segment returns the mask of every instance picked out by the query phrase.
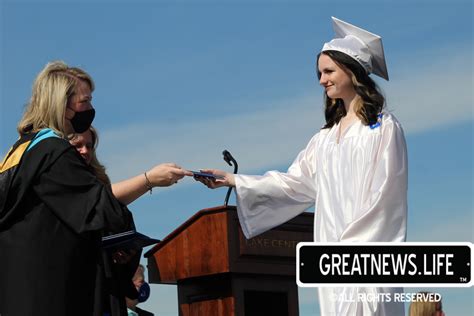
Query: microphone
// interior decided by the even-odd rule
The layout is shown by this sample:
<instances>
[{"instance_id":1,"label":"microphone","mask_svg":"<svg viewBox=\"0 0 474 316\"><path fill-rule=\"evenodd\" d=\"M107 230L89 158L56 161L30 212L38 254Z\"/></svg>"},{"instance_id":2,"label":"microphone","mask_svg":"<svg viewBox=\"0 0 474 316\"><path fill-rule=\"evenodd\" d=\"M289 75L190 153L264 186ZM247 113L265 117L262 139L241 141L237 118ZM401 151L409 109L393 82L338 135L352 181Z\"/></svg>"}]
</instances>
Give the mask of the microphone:
<instances>
[{"instance_id":1,"label":"microphone","mask_svg":"<svg viewBox=\"0 0 474 316\"><path fill-rule=\"evenodd\" d=\"M228 150L225 150L222 152L224 161L226 161L230 166L234 166L234 174L237 174L238 168L238 164L237 162ZM232 187L229 187L229 188L226 195L224 204L227 208L229 198L232 190Z\"/></svg>"}]
</instances>

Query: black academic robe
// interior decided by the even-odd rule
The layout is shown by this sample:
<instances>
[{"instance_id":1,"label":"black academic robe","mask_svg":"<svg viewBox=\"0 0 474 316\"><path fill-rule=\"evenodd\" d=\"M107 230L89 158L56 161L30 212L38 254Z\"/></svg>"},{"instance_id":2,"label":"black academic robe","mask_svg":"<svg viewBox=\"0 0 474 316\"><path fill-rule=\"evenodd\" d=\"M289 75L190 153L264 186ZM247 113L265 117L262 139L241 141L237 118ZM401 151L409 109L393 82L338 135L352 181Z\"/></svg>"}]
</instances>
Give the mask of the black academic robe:
<instances>
[{"instance_id":1,"label":"black academic robe","mask_svg":"<svg viewBox=\"0 0 474 316\"><path fill-rule=\"evenodd\" d=\"M137 306L135 312L140 316L154 316L154 314L148 311L141 309L138 307Z\"/></svg>"},{"instance_id":2,"label":"black academic robe","mask_svg":"<svg viewBox=\"0 0 474 316\"><path fill-rule=\"evenodd\" d=\"M97 280L98 267L104 266L103 259L104 255L100 248L101 237L105 232L114 233L128 230L132 224L131 214L114 197L110 190L100 183L84 163L76 151L66 140L56 137L44 139L28 151L25 150L28 140L28 135L18 142L16 153L21 159L10 156L0 167L0 260L0 316L23 316L38 315L59 316L92 315L95 304L94 299Z\"/></svg>"}]
</instances>

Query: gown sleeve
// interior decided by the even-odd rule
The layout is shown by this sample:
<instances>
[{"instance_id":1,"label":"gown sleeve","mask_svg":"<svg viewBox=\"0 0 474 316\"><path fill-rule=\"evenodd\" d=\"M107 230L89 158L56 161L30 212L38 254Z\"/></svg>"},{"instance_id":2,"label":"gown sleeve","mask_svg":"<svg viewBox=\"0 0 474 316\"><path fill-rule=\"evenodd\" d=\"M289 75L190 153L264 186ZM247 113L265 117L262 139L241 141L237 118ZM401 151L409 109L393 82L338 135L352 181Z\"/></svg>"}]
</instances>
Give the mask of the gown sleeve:
<instances>
[{"instance_id":1,"label":"gown sleeve","mask_svg":"<svg viewBox=\"0 0 474 316\"><path fill-rule=\"evenodd\" d=\"M75 232L79 234L95 231L104 230L111 233L128 230L133 220L129 211L118 202L108 188L100 183L77 154L73 147L69 146L65 151L46 168L39 173L35 182L33 189L42 201L58 218Z\"/></svg>"},{"instance_id":2,"label":"gown sleeve","mask_svg":"<svg viewBox=\"0 0 474 316\"><path fill-rule=\"evenodd\" d=\"M301 213L314 204L316 192L316 163L315 154L318 135L317 133L310 141L305 149L300 152L286 173L274 171L270 171L261 176L235 175L237 203L237 210L240 223L244 234L247 238L251 238L279 225L287 221Z\"/></svg>"},{"instance_id":3,"label":"gown sleeve","mask_svg":"<svg viewBox=\"0 0 474 316\"><path fill-rule=\"evenodd\" d=\"M352 242L363 241L377 241L381 242L386 241L405 241L406 237L407 193L407 177L408 169L406 144L402 128L396 120L393 118L385 120L382 124L382 133L380 145L371 174L372 174L372 180L365 193L365 201L362 205L362 209L358 212L355 219L345 228L340 237L340 241Z\"/></svg>"}]
</instances>

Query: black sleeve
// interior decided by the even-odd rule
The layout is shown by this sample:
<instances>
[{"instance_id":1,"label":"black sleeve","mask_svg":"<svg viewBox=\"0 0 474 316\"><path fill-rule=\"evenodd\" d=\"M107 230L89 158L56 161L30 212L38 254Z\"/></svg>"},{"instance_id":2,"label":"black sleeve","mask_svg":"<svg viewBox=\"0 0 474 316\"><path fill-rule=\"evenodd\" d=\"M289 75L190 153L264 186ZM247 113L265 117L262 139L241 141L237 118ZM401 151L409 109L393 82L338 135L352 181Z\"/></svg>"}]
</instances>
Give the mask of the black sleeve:
<instances>
[{"instance_id":1,"label":"black sleeve","mask_svg":"<svg viewBox=\"0 0 474 316\"><path fill-rule=\"evenodd\" d=\"M63 144L59 154L50 156L50 162L38 173L33 185L33 189L46 206L63 222L78 234L94 231L104 231L110 233L125 231L129 229L132 221L129 211L118 202L110 190L98 181L72 146ZM43 146L48 146L46 139Z\"/></svg>"}]
</instances>

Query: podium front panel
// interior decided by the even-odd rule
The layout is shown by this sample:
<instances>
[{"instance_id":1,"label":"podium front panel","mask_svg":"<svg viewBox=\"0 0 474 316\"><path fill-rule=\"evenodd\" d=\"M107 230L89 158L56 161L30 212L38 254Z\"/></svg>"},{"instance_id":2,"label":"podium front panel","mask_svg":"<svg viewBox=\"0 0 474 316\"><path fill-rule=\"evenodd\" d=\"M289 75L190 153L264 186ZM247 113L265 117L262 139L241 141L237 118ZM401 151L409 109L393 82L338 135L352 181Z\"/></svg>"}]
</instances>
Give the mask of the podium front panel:
<instances>
[{"instance_id":1,"label":"podium front panel","mask_svg":"<svg viewBox=\"0 0 474 316\"><path fill-rule=\"evenodd\" d=\"M296 276L296 247L299 242L309 241L313 241L313 225L314 213L303 213L287 222L281 225L250 239L246 239L241 229L236 211L228 211L228 220L230 272L239 273L249 273L267 275Z\"/></svg>"}]
</instances>

